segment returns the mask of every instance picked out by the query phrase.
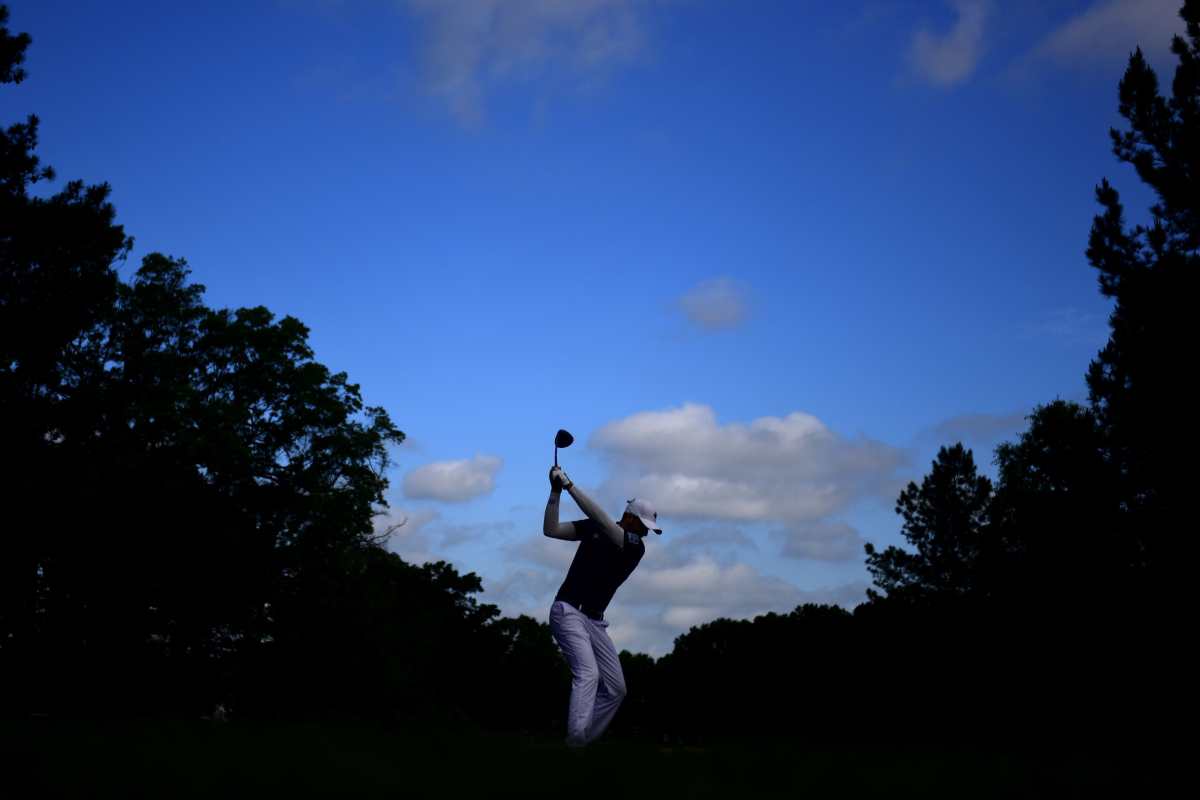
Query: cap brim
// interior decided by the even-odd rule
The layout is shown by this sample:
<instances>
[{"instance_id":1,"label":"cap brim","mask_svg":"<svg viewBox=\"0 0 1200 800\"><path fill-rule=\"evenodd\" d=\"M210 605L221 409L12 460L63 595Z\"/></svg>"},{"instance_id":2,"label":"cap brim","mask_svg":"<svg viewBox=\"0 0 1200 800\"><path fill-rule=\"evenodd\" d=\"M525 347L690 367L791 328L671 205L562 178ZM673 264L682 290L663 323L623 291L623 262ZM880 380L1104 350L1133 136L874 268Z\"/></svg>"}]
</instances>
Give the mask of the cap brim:
<instances>
[{"instance_id":1,"label":"cap brim","mask_svg":"<svg viewBox=\"0 0 1200 800\"><path fill-rule=\"evenodd\" d=\"M656 521L647 519L647 518L638 516L639 519L648 530L653 530L657 534L662 535L662 529L655 527Z\"/></svg>"}]
</instances>

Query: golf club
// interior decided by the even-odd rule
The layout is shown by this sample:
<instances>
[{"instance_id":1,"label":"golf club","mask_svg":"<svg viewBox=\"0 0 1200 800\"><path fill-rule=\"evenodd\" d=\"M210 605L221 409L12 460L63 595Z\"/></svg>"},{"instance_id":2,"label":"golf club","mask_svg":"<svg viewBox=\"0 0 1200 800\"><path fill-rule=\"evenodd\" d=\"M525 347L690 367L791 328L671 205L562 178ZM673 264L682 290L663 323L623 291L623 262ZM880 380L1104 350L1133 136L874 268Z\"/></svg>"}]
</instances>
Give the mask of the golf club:
<instances>
[{"instance_id":1,"label":"golf club","mask_svg":"<svg viewBox=\"0 0 1200 800\"><path fill-rule=\"evenodd\" d=\"M558 466L557 459L557 452L558 448L565 448L570 446L574 442L574 438L567 430L559 429L555 436L554 466Z\"/></svg>"}]
</instances>

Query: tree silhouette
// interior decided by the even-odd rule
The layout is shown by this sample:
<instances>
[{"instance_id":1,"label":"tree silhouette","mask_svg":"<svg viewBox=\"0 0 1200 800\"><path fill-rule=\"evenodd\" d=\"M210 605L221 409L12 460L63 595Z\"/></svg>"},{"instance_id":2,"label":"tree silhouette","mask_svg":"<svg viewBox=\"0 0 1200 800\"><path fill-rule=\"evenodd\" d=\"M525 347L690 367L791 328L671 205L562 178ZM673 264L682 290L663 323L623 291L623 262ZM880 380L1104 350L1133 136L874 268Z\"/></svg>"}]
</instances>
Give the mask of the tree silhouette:
<instances>
[{"instance_id":1,"label":"tree silhouette","mask_svg":"<svg viewBox=\"0 0 1200 800\"><path fill-rule=\"evenodd\" d=\"M84 480L66 489L74 507L89 509L86 526L72 520L44 523L37 532L37 569L46 599L40 618L54 627L61 659L83 646L125 671L133 654L204 662L270 637L281 642L287 625L302 626L288 611L308 607L296 597L336 595L340 583L351 581L374 538L375 505L384 503L386 445L404 439L382 408L363 407L358 386L311 360L306 327L291 316L277 322L265 307L214 311L200 303L203 286L186 284L186 263L154 253L146 257L131 286L122 283L105 319L92 329L87 349L80 352L43 455L52 475L76 474Z\"/></svg>"},{"instance_id":2,"label":"tree silhouette","mask_svg":"<svg viewBox=\"0 0 1200 800\"><path fill-rule=\"evenodd\" d=\"M24 61L25 51L31 42L31 38L26 32L15 35L10 34L7 25L9 17L9 11L6 5L0 5L0 83L20 83L24 78L26 74L20 66Z\"/></svg>"},{"instance_id":3,"label":"tree silhouette","mask_svg":"<svg viewBox=\"0 0 1200 800\"><path fill-rule=\"evenodd\" d=\"M240 716L424 719L449 716L501 727L543 729L558 723L560 698L552 689L570 680L545 622L499 619L496 606L476 602L481 580L442 561L417 567L386 551L373 522L384 502L389 447L405 439L383 408L363 405L359 386L314 360L306 326L290 315L277 320L267 308L211 309L184 259L149 253L128 284L112 268L132 247L107 200L109 187L73 183L46 200L31 195L31 184L54 177L35 155L37 118L0 131L0 451L5 520L0 532L0 663L19 702L42 711L200 713L221 702ZM18 83L29 36L8 33L6 8L0 7L0 79ZM477 678L481 673L506 680L510 693Z\"/></svg>"},{"instance_id":4,"label":"tree silhouette","mask_svg":"<svg viewBox=\"0 0 1200 800\"><path fill-rule=\"evenodd\" d=\"M29 649L45 622L41 612L46 594L44 558L51 510L63 508L60 476L75 474L61 468L48 443L64 425L69 396L95 347L95 332L116 299L117 276L113 265L127 254L132 242L115 222L107 184L87 186L78 181L69 182L62 191L46 198L31 196L32 185L55 177L52 168L42 166L35 152L39 120L33 115L0 131L0 440L4 454L0 462L0 481L6 524L0 538L0 648L9 656ZM20 83L27 75L21 66L31 37L8 32L8 7L0 5L0 83Z\"/></svg>"},{"instance_id":5,"label":"tree silhouette","mask_svg":"<svg viewBox=\"0 0 1200 800\"><path fill-rule=\"evenodd\" d=\"M998 446L999 483L990 515L1003 557L990 566L1007 571L990 582L1010 602L1059 609L1085 607L1096 613L1114 585L1130 576L1136 554L1116 523L1120 510L1117 500L1118 474L1104 455L1102 432L1091 410L1060 400L1036 408L1029 418L1029 427L1016 442Z\"/></svg>"},{"instance_id":6,"label":"tree silhouette","mask_svg":"<svg viewBox=\"0 0 1200 800\"><path fill-rule=\"evenodd\" d=\"M1110 132L1116 157L1134 168L1156 195L1148 223L1127 228L1118 193L1105 179L1096 190L1103 211L1093 221L1087 253L1104 295L1114 299L1109 341L1087 370L1090 409L1060 400L1035 408L1020 439L997 447L998 482L993 492L962 453L943 450L919 490L911 483L896 508L904 517L904 535L918 552L867 549L868 568L887 601L875 591L860 615L880 647L915 654L904 680L934 698L952 697L967 687L942 665L958 662L958 674L975 672L980 684L960 695L1016 722L1021 714L1036 718L1045 736L1115 733L1123 726L1147 735L1160 730L1154 710L1171 706L1180 685L1171 619L1182 612L1187 587L1190 478L1183 461L1196 439L1186 422L1195 335L1190 320L1200 254L1200 0L1186 0L1181 11L1188 37L1174 37L1172 49L1179 59L1169 99L1159 95L1157 79L1138 49L1132 56L1119 88L1119 109L1130 129ZM934 609L910 600L948 599Z\"/></svg>"},{"instance_id":7,"label":"tree silhouette","mask_svg":"<svg viewBox=\"0 0 1200 800\"><path fill-rule=\"evenodd\" d=\"M1098 270L1101 293L1114 299L1109 341L1091 364L1087 374L1091 405L1103 433L1105 454L1121 478L1116 491L1127 534L1138 546L1137 594L1158 605L1185 583L1184 568L1191 480L1183 461L1197 439L1187 423L1191 396L1189 364L1195 355L1196 333L1191 318L1197 292L1200 255L1200 0L1185 0L1179 15L1186 21L1186 37L1174 36L1171 49L1178 58L1169 98L1160 95L1157 77L1138 49L1131 57L1119 87L1119 113L1128 121L1128 130L1110 130L1115 156L1132 166L1158 199L1149 209L1151 222L1127 228L1118 192L1104 179L1095 191L1103 210L1093 222L1087 250L1088 261Z\"/></svg>"},{"instance_id":8,"label":"tree silhouette","mask_svg":"<svg viewBox=\"0 0 1200 800\"><path fill-rule=\"evenodd\" d=\"M866 544L867 567L875 583L889 598L911 602L922 602L966 595L978 589L978 566L992 493L992 482L985 476L978 475L972 453L960 444L940 448L929 473L919 486L911 481L897 499L896 512L903 517L902 535L917 552L910 552L891 545L879 553L871 543ZM873 599L881 597L873 588L867 594Z\"/></svg>"}]
</instances>

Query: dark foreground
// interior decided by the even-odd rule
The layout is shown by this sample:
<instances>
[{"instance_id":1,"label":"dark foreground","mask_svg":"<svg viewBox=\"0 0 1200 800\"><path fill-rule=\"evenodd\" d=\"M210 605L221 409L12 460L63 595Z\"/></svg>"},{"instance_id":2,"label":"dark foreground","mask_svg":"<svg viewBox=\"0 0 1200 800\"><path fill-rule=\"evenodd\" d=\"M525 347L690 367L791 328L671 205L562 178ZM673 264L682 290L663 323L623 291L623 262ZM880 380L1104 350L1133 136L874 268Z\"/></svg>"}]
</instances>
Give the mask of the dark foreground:
<instances>
[{"instance_id":1,"label":"dark foreground","mask_svg":"<svg viewBox=\"0 0 1200 800\"><path fill-rule=\"evenodd\" d=\"M732 740L703 747L671 746L640 739L608 739L581 753L568 751L554 738L442 730L405 731L364 725L182 721L76 721L36 719L0 723L6 784L33 787L25 796L205 797L303 795L423 797L654 797L658 798L774 796L787 797L911 797L930 798L1155 796L1161 788L1150 759L1125 753L1075 749L1016 752L965 747L816 745L782 740Z\"/></svg>"}]
</instances>

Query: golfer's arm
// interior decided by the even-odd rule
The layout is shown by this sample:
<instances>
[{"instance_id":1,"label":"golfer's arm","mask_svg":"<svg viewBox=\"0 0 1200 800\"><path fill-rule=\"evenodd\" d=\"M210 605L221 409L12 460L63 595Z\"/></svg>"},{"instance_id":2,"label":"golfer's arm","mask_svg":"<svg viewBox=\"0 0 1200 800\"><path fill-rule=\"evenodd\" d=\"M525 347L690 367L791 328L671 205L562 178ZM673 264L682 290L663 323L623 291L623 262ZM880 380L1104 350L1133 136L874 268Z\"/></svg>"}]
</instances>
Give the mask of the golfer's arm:
<instances>
[{"instance_id":1,"label":"golfer's arm","mask_svg":"<svg viewBox=\"0 0 1200 800\"><path fill-rule=\"evenodd\" d=\"M599 525L616 547L623 548L625 540L624 531L589 497L574 482L567 489L578 506L591 520Z\"/></svg>"},{"instance_id":2,"label":"golfer's arm","mask_svg":"<svg viewBox=\"0 0 1200 800\"><path fill-rule=\"evenodd\" d=\"M545 536L565 540L574 540L578 538L574 523L559 523L559 504L561 492L555 489L551 493L545 510L543 532Z\"/></svg>"}]
</instances>

